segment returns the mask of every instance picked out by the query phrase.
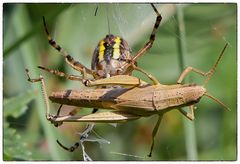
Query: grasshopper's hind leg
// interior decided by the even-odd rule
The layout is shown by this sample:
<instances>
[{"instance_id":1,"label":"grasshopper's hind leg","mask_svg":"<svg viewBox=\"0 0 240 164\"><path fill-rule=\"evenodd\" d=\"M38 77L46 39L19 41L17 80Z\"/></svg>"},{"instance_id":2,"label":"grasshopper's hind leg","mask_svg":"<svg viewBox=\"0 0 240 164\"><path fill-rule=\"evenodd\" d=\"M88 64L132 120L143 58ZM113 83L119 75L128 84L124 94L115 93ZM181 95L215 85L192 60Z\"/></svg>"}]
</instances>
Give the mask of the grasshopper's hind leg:
<instances>
[{"instance_id":1,"label":"grasshopper's hind leg","mask_svg":"<svg viewBox=\"0 0 240 164\"><path fill-rule=\"evenodd\" d=\"M32 83L39 82L41 83L42 92L44 99L44 100L46 107L46 113L45 115L47 120L48 120L56 126L60 126L63 122L64 121L60 121L58 122L54 121L54 119L58 116L54 116L50 114L50 107L47 93L46 88L45 82L43 76L40 75L39 78L33 79L31 78L29 74L29 70L27 69L25 69L28 79L28 81ZM61 107L63 106L61 105L58 110L57 115L59 115Z\"/></svg>"},{"instance_id":2,"label":"grasshopper's hind leg","mask_svg":"<svg viewBox=\"0 0 240 164\"><path fill-rule=\"evenodd\" d=\"M42 92L44 99L46 107L46 117L48 120L50 113L50 107L48 99L48 95L47 95L45 82L43 76L40 75L39 78L35 79L32 79L29 74L29 70L27 69L25 69L28 79L28 81L32 83L39 82L41 83Z\"/></svg>"},{"instance_id":3,"label":"grasshopper's hind leg","mask_svg":"<svg viewBox=\"0 0 240 164\"><path fill-rule=\"evenodd\" d=\"M207 83L214 73L216 68L220 61L224 53L224 52L228 45L228 43L227 43L222 50L217 60L210 70L208 72L204 72L195 68L191 67L188 67L183 71L178 80L177 83L180 84L183 80L190 72L194 72L199 74L203 76L206 76L207 78L204 83L204 84L208 84Z\"/></svg>"}]
</instances>

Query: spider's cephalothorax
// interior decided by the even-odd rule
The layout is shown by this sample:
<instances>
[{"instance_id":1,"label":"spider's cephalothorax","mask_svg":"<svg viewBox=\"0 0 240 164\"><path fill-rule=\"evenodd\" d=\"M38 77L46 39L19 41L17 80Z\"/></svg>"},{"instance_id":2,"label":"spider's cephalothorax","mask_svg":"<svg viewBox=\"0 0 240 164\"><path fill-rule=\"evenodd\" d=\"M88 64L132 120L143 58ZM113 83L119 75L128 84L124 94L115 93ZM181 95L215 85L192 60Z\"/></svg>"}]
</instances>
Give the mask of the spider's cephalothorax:
<instances>
[{"instance_id":1,"label":"spider's cephalothorax","mask_svg":"<svg viewBox=\"0 0 240 164\"><path fill-rule=\"evenodd\" d=\"M100 41L93 54L91 69L97 71L97 73L101 78L106 77L115 76L113 75L121 74L123 66L131 61L131 50L129 47L127 42L123 39L118 36L115 36L111 34L108 34L104 39Z\"/></svg>"}]
</instances>

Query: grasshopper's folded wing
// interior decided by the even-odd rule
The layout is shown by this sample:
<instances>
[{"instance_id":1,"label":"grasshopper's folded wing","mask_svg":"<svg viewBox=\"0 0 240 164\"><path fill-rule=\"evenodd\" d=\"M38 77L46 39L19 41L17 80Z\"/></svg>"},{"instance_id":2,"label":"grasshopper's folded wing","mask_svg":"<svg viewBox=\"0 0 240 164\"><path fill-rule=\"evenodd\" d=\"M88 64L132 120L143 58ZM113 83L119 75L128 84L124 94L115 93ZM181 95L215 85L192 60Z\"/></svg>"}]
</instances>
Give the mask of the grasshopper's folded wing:
<instances>
[{"instance_id":1,"label":"grasshopper's folded wing","mask_svg":"<svg viewBox=\"0 0 240 164\"><path fill-rule=\"evenodd\" d=\"M53 121L59 122L63 122L61 121L68 122L93 122L110 123L115 123L122 122L126 121L133 120L140 118L140 116L135 115L120 111L113 111L111 112L103 112L95 113L87 115L81 116L60 116L54 119L56 120Z\"/></svg>"}]
</instances>

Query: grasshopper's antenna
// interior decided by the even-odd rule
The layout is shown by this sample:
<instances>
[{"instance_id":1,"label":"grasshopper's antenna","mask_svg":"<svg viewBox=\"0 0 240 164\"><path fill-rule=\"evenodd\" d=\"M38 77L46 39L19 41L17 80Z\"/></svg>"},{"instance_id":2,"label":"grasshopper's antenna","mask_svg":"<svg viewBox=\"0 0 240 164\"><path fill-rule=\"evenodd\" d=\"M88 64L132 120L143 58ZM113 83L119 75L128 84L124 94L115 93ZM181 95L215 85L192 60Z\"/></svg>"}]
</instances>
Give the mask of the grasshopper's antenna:
<instances>
[{"instance_id":1,"label":"grasshopper's antenna","mask_svg":"<svg viewBox=\"0 0 240 164\"><path fill-rule=\"evenodd\" d=\"M216 68L220 61L228 45L228 43L226 43L219 56L217 60L213 66L206 74L207 75L207 79L204 81L204 85L206 85L212 76L215 72ZM224 109L230 111L230 109L222 102L218 99L208 93L205 93L204 95L215 101L217 103L224 107Z\"/></svg>"},{"instance_id":2,"label":"grasshopper's antenna","mask_svg":"<svg viewBox=\"0 0 240 164\"><path fill-rule=\"evenodd\" d=\"M205 93L203 94L213 100L219 104L224 107L225 110L231 111L225 104L218 99L208 93Z\"/></svg>"},{"instance_id":3,"label":"grasshopper's antenna","mask_svg":"<svg viewBox=\"0 0 240 164\"><path fill-rule=\"evenodd\" d=\"M228 45L228 43L226 43L220 54L220 55L217 60L216 62L210 70L206 73L207 77L207 79L205 80L203 85L206 85L212 76L215 72L216 68L220 61Z\"/></svg>"}]
</instances>

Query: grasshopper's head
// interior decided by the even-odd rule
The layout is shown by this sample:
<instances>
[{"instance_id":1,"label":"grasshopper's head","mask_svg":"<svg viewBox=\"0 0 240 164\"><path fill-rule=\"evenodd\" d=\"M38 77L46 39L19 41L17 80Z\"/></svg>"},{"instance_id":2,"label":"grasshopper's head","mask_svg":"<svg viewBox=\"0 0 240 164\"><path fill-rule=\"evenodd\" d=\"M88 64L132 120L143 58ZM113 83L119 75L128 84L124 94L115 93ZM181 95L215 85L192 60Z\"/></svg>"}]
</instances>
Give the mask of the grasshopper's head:
<instances>
[{"instance_id":1,"label":"grasshopper's head","mask_svg":"<svg viewBox=\"0 0 240 164\"><path fill-rule=\"evenodd\" d=\"M193 102L195 103L199 102L202 97L205 96L213 100L219 104L225 108L223 109L230 110L227 106L218 99L213 96L207 92L207 89L203 86L193 86L191 89L191 91L189 91L186 97L187 98L189 102Z\"/></svg>"},{"instance_id":2,"label":"grasshopper's head","mask_svg":"<svg viewBox=\"0 0 240 164\"><path fill-rule=\"evenodd\" d=\"M225 108L223 109L230 110L227 106L218 99L213 96L207 92L207 89L203 86L195 86L194 89L195 87L195 91L193 92L196 92L191 95L192 97L192 101L198 102L203 96L205 96L213 100L219 104Z\"/></svg>"},{"instance_id":3,"label":"grasshopper's head","mask_svg":"<svg viewBox=\"0 0 240 164\"><path fill-rule=\"evenodd\" d=\"M204 94L208 91L202 86L195 86L196 88L196 92L193 96L197 102L198 101L200 100L203 95L204 97Z\"/></svg>"},{"instance_id":4,"label":"grasshopper's head","mask_svg":"<svg viewBox=\"0 0 240 164\"><path fill-rule=\"evenodd\" d=\"M183 92L181 93L184 93L185 101L186 102L192 103L196 103L200 101L200 100L204 95L206 93L206 89L202 86L197 85L193 84L191 84L185 88L183 88Z\"/></svg>"}]
</instances>

